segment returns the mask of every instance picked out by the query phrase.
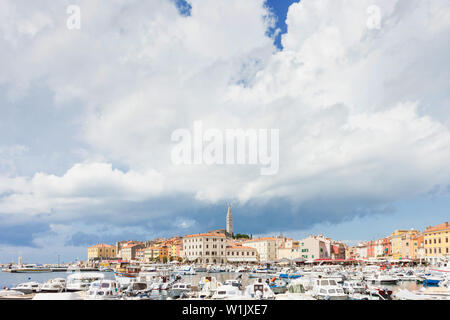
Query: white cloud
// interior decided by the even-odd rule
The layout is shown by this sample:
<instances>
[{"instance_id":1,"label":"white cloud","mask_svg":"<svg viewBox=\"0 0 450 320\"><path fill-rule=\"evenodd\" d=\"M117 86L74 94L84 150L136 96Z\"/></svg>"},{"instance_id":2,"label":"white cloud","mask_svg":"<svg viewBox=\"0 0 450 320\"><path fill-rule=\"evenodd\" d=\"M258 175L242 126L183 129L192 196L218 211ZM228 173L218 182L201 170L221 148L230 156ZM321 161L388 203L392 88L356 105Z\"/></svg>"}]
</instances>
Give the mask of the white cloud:
<instances>
[{"instance_id":1,"label":"white cloud","mask_svg":"<svg viewBox=\"0 0 450 320\"><path fill-rule=\"evenodd\" d=\"M108 203L109 198L137 201L175 194L187 195L204 204L221 202L230 199L261 204L274 198L283 198L297 204L323 197L333 199L359 199L383 203L426 192L435 185L448 183L450 152L448 73L450 47L448 22L449 2L444 0L412 1L374 0L368 1L304 0L290 7L287 20L288 33L283 36L284 51L276 51L266 32L271 19L262 19L266 13L263 0L238 0L192 1L192 17L181 17L171 1L117 1L105 3L98 1L80 1L83 22L81 31L70 31L65 28L65 6L47 1L47 7L34 4L12 10L11 1L3 1L0 16L2 83L8 85L15 94L37 84L50 88L58 108L70 103L79 103L83 129L73 133L86 143L83 153L87 159L102 157L102 162L76 164L63 175L57 176L50 172L0 181L0 191L7 189L12 193L0 199L0 212L48 212L52 210L75 208L81 212L84 205ZM198 166L175 167L170 163L171 134L176 128L190 128L195 120L201 120L208 128L280 128L280 172L274 177L260 177L259 167L239 166L208 167ZM367 8L374 4L381 8L381 29L367 29ZM109 163L127 167L129 171L113 169ZM190 219L176 221L181 227L190 225ZM35 17L26 25L19 24L26 16Z\"/></svg>"}]
</instances>

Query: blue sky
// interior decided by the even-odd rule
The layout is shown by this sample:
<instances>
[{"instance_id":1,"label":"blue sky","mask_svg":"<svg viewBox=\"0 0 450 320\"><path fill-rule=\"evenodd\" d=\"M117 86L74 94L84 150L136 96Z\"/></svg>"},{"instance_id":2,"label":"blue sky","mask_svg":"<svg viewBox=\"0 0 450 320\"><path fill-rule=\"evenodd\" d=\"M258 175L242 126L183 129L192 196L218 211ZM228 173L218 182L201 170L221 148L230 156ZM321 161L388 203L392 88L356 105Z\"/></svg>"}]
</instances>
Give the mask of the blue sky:
<instances>
[{"instance_id":1,"label":"blue sky","mask_svg":"<svg viewBox=\"0 0 450 320\"><path fill-rule=\"evenodd\" d=\"M350 6L335 0L247 0L186 1L140 0L129 4L84 0L77 1L82 14L80 30L67 29L67 1L44 0L37 5L24 0L5 0L0 7L0 227L0 262L16 261L19 254L28 262L55 262L59 253L63 261L86 257L86 247L95 243L188 234L224 227L227 202L232 204L236 232L258 235L283 234L297 238L322 233L332 238L355 242L385 237L396 229L418 229L448 221L450 169L450 107L448 66L450 53L449 20L437 13L450 11L449 1L361 0ZM175 165L170 156L175 145L170 136L178 129L192 130L194 121L202 121L205 128L221 131L235 128L279 129L279 170L276 175L261 176L259 165ZM379 11L368 10L374 4Z\"/></svg>"}]
</instances>

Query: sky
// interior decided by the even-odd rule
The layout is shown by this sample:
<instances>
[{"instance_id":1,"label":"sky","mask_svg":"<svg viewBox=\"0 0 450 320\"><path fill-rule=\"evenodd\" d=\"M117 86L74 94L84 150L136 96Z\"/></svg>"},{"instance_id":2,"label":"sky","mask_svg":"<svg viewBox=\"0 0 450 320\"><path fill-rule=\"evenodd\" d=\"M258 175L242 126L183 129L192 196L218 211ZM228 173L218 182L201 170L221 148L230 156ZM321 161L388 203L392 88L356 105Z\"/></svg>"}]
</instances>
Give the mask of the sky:
<instances>
[{"instance_id":1,"label":"sky","mask_svg":"<svg viewBox=\"0 0 450 320\"><path fill-rule=\"evenodd\" d=\"M20 254L29 263L48 263L87 258L87 247L100 242L111 243L120 240L142 240L201 232L225 227L227 204L231 202L236 232L255 235L285 235L299 239L310 234L321 234L351 243L385 237L397 229L423 229L449 220L450 161L450 3L445 0L268 0L108 0L35 1L5 0L0 2L0 201L0 263L15 262ZM279 130L279 170L274 175L261 175L259 165L214 164L178 165L173 162L173 133L185 128L191 133L196 120L206 128L222 132L231 128ZM79 28L72 26L74 11L66 11L71 4L80 9Z\"/></svg>"}]
</instances>

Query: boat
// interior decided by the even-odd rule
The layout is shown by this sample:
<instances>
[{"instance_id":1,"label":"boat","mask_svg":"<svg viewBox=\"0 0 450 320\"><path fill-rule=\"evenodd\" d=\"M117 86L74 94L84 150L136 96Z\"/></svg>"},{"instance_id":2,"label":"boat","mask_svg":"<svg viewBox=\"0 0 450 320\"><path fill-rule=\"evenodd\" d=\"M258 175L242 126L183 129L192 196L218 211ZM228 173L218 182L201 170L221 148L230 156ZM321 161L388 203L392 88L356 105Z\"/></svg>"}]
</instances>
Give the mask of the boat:
<instances>
[{"instance_id":1,"label":"boat","mask_svg":"<svg viewBox=\"0 0 450 320\"><path fill-rule=\"evenodd\" d=\"M251 284L246 287L243 294L247 299L267 300L271 300L275 299L275 294L271 289L267 283L260 278L259 278Z\"/></svg>"},{"instance_id":2,"label":"boat","mask_svg":"<svg viewBox=\"0 0 450 320\"><path fill-rule=\"evenodd\" d=\"M342 287L345 293L348 294L362 294L366 292L366 287L361 281L355 280L347 280L343 282Z\"/></svg>"},{"instance_id":3,"label":"boat","mask_svg":"<svg viewBox=\"0 0 450 320\"><path fill-rule=\"evenodd\" d=\"M19 268L11 269L10 272L15 273L38 273L51 272L53 271L49 268L46 268L42 266L31 264L29 265L24 265L23 267Z\"/></svg>"},{"instance_id":4,"label":"boat","mask_svg":"<svg viewBox=\"0 0 450 320\"><path fill-rule=\"evenodd\" d=\"M0 290L0 299L5 298L11 298L23 296L26 294L24 292L15 290L7 289L2 289L4 290Z\"/></svg>"},{"instance_id":5,"label":"boat","mask_svg":"<svg viewBox=\"0 0 450 320\"><path fill-rule=\"evenodd\" d=\"M73 292L62 292L60 293L39 293L35 295L32 299L33 300L83 300L82 296L80 294Z\"/></svg>"},{"instance_id":6,"label":"boat","mask_svg":"<svg viewBox=\"0 0 450 320\"><path fill-rule=\"evenodd\" d=\"M40 292L60 292L64 290L66 281L64 278L57 278L49 280L42 285L40 289Z\"/></svg>"},{"instance_id":7,"label":"boat","mask_svg":"<svg viewBox=\"0 0 450 320\"><path fill-rule=\"evenodd\" d=\"M139 267L141 266L131 265L127 262L122 262L116 266L116 270L114 271L115 279L115 280L119 282L122 287L128 287L129 284L136 281L136 279L140 273L141 268Z\"/></svg>"},{"instance_id":8,"label":"boat","mask_svg":"<svg viewBox=\"0 0 450 320\"><path fill-rule=\"evenodd\" d=\"M319 300L347 300L348 298L343 289L342 286L338 285L336 281L332 279L327 279L319 278L314 281L312 292L313 297Z\"/></svg>"},{"instance_id":9,"label":"boat","mask_svg":"<svg viewBox=\"0 0 450 320\"><path fill-rule=\"evenodd\" d=\"M120 285L118 281L112 280L105 280L101 279L103 280L98 280L94 281L90 284L89 288L86 293L84 300L115 300L119 298L119 289Z\"/></svg>"},{"instance_id":10,"label":"boat","mask_svg":"<svg viewBox=\"0 0 450 320\"><path fill-rule=\"evenodd\" d=\"M192 287L190 283L184 283L180 282L174 284L169 291L169 296L172 298L179 298L184 296L192 292Z\"/></svg>"},{"instance_id":11,"label":"boat","mask_svg":"<svg viewBox=\"0 0 450 320\"><path fill-rule=\"evenodd\" d=\"M67 277L66 284L66 291L72 292L75 291L84 291L88 290L90 283L91 283L97 280L101 280L104 279L104 274L99 272L77 272L71 274Z\"/></svg>"},{"instance_id":12,"label":"boat","mask_svg":"<svg viewBox=\"0 0 450 320\"><path fill-rule=\"evenodd\" d=\"M269 283L269 286L274 293L276 294L283 293L287 291L287 284L289 284L285 281L283 279L274 277L274 278L271 279Z\"/></svg>"},{"instance_id":13,"label":"boat","mask_svg":"<svg viewBox=\"0 0 450 320\"><path fill-rule=\"evenodd\" d=\"M303 284L303 279L293 279L289 284L285 293L278 294L275 296L275 300L317 300L312 297L311 292L306 290Z\"/></svg>"},{"instance_id":14,"label":"boat","mask_svg":"<svg viewBox=\"0 0 450 320\"><path fill-rule=\"evenodd\" d=\"M398 277L385 273L379 272L377 272L367 277L366 281L368 282L380 284L397 284L398 280L399 281Z\"/></svg>"},{"instance_id":15,"label":"boat","mask_svg":"<svg viewBox=\"0 0 450 320\"><path fill-rule=\"evenodd\" d=\"M223 285L212 295L211 299L214 300L246 300L242 293L237 287L230 285Z\"/></svg>"},{"instance_id":16,"label":"boat","mask_svg":"<svg viewBox=\"0 0 450 320\"><path fill-rule=\"evenodd\" d=\"M25 283L21 283L14 288L11 289L13 290L22 292L25 294L35 293L39 291L41 286L38 282L27 282Z\"/></svg>"},{"instance_id":17,"label":"boat","mask_svg":"<svg viewBox=\"0 0 450 320\"><path fill-rule=\"evenodd\" d=\"M229 285L239 288L241 287L241 282L239 280L235 279L229 279L224 282L224 285Z\"/></svg>"}]
</instances>

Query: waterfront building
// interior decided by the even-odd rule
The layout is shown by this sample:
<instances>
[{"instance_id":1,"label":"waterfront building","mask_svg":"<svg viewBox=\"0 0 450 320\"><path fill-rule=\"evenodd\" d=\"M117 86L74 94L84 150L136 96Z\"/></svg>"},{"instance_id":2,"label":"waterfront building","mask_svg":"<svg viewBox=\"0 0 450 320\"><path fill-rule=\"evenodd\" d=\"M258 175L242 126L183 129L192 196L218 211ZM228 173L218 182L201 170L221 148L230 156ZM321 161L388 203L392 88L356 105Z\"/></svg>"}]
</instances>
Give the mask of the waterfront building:
<instances>
[{"instance_id":1,"label":"waterfront building","mask_svg":"<svg viewBox=\"0 0 450 320\"><path fill-rule=\"evenodd\" d=\"M413 240L419 232L419 231L412 229L410 230L395 230L391 236L392 250L392 256L394 260L407 259L412 259L412 255L413 255L411 250L415 249L410 247L414 247Z\"/></svg>"},{"instance_id":2,"label":"waterfront building","mask_svg":"<svg viewBox=\"0 0 450 320\"><path fill-rule=\"evenodd\" d=\"M248 240L242 242L244 246L252 247L252 248L256 249L259 256L261 262L272 262L277 260L277 238L273 237L266 237L262 238L259 238Z\"/></svg>"},{"instance_id":3,"label":"waterfront building","mask_svg":"<svg viewBox=\"0 0 450 320\"><path fill-rule=\"evenodd\" d=\"M421 262L424 260L425 256L424 238L424 234L422 233L417 233L412 240L411 254L411 258L415 260L419 260Z\"/></svg>"},{"instance_id":4,"label":"waterfront building","mask_svg":"<svg viewBox=\"0 0 450 320\"><path fill-rule=\"evenodd\" d=\"M189 261L194 261L200 263L224 263L226 260L226 236L221 233L205 233L201 234L196 234L188 235L183 238L183 258Z\"/></svg>"},{"instance_id":5,"label":"waterfront building","mask_svg":"<svg viewBox=\"0 0 450 320\"><path fill-rule=\"evenodd\" d=\"M332 242L330 238L326 238L322 235L309 235L308 237L299 241L300 250L302 253L302 258L309 260L320 259L331 259L331 244Z\"/></svg>"},{"instance_id":6,"label":"waterfront building","mask_svg":"<svg viewBox=\"0 0 450 320\"><path fill-rule=\"evenodd\" d=\"M136 260L136 253L138 249L144 248L144 244L142 243L134 243L123 246L121 249L121 258L128 261Z\"/></svg>"},{"instance_id":7,"label":"waterfront building","mask_svg":"<svg viewBox=\"0 0 450 320\"><path fill-rule=\"evenodd\" d=\"M116 256L116 248L113 246L102 243L89 247L88 250L88 260L101 260L115 258Z\"/></svg>"},{"instance_id":8,"label":"waterfront building","mask_svg":"<svg viewBox=\"0 0 450 320\"><path fill-rule=\"evenodd\" d=\"M449 240L450 232L450 223L446 222L441 224L432 227L432 226L427 227L423 233L424 237L424 242L425 260L430 263L434 264L438 262L443 259L450 259L450 254L449 250L450 246Z\"/></svg>"},{"instance_id":9,"label":"waterfront building","mask_svg":"<svg viewBox=\"0 0 450 320\"><path fill-rule=\"evenodd\" d=\"M258 253L256 249L252 247L247 246L243 246L242 244L237 243L233 244L228 244L226 247L226 258L227 262L234 263L255 263L259 261Z\"/></svg>"}]
</instances>

